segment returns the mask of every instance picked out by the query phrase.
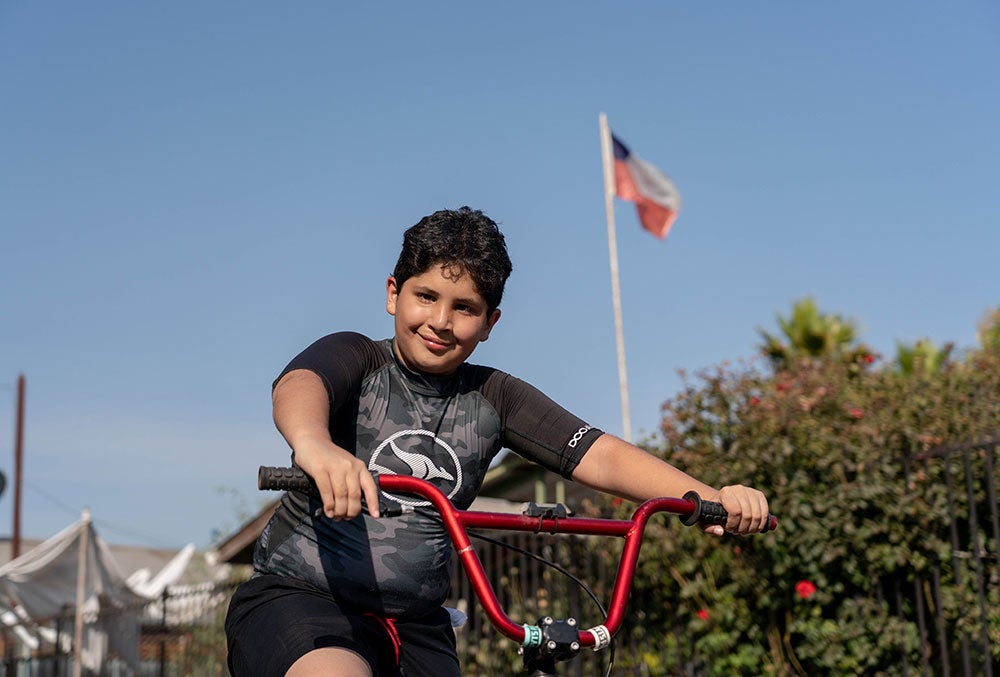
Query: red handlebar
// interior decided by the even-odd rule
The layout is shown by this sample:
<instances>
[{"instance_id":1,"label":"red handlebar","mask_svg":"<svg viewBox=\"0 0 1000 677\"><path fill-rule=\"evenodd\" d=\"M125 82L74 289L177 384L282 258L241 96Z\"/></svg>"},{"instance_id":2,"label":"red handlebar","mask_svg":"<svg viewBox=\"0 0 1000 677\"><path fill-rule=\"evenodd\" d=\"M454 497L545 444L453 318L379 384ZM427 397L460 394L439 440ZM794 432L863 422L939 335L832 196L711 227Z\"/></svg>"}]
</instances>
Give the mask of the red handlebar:
<instances>
[{"instance_id":1,"label":"red handlebar","mask_svg":"<svg viewBox=\"0 0 1000 677\"><path fill-rule=\"evenodd\" d=\"M465 528L625 537L625 541L605 621L602 625L579 631L578 646L602 648L608 645L622 624L645 527L650 517L659 512L672 513L684 518L684 524L694 524L700 518L724 525L726 513L719 504L704 502L696 495L689 494L684 498L654 498L639 505L630 520L544 516L540 517L502 513L461 510L455 508L445 494L429 482L412 476L379 475L380 491L417 495L429 501L440 515L473 588L490 622L502 634L526 646L537 646L543 634L537 626L520 625L507 616L499 602ZM298 468L274 468L261 466L258 483L260 489L294 489L308 491L311 485L307 476ZM769 515L767 531L776 528L777 520Z\"/></svg>"}]
</instances>

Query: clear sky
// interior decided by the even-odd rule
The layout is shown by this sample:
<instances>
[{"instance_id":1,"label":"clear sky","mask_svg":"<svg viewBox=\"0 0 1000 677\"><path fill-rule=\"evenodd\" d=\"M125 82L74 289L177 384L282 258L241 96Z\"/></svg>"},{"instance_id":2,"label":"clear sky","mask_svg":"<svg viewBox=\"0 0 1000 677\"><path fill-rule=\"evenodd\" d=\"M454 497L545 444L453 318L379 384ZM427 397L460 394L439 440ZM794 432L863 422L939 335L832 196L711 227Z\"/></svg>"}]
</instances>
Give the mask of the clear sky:
<instances>
[{"instance_id":1,"label":"clear sky","mask_svg":"<svg viewBox=\"0 0 1000 677\"><path fill-rule=\"evenodd\" d=\"M606 2L158 3L7 0L0 9L0 469L12 477L16 377L27 376L22 534L46 538L74 521L87 505L106 541L157 546L208 545L212 528L233 527L241 504L257 507L256 467L287 462L288 450L270 420L270 383L291 356L320 335L350 328L380 339L392 332L383 292L405 228L433 210L469 204L496 218L507 236L515 266L496 331L472 358L525 378L596 426L622 433L598 133L600 111L634 152L672 176L685 202L672 232L663 243L639 229L632 204L617 202L616 211L632 422L636 437L656 431L661 404L682 388L679 373L755 356L759 334L804 295L858 323L862 339L891 359L897 339L974 346L976 323L999 302L1000 6L993 2ZM0 497L0 534L12 530L13 490Z\"/></svg>"}]
</instances>

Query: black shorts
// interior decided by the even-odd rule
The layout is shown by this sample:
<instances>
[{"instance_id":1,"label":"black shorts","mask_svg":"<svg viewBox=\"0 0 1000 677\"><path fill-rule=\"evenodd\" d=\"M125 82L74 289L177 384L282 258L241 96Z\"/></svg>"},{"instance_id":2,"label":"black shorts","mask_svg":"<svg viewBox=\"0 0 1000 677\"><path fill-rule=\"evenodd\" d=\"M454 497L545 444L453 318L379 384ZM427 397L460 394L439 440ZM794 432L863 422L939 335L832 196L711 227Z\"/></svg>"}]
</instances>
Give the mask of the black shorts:
<instances>
[{"instance_id":1,"label":"black shorts","mask_svg":"<svg viewBox=\"0 0 1000 677\"><path fill-rule=\"evenodd\" d=\"M228 661L230 673L237 677L282 677L295 661L314 649L329 647L342 647L360 654L369 664L376 677L459 677L461 673L455 646L455 637L447 610L443 608L416 620L392 621L344 608L328 595L303 582L275 575L261 575L239 586L231 600L225 624L229 654Z\"/></svg>"}]
</instances>

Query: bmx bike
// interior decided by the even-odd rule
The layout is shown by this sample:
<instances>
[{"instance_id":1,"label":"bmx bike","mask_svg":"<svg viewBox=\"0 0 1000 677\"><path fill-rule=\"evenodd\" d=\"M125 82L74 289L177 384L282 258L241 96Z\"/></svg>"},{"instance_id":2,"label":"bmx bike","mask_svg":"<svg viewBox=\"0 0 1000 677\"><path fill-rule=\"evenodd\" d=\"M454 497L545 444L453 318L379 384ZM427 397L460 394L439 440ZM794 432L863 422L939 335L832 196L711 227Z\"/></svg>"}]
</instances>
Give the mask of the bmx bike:
<instances>
[{"instance_id":1,"label":"bmx bike","mask_svg":"<svg viewBox=\"0 0 1000 677\"><path fill-rule=\"evenodd\" d=\"M682 498L661 497L648 500L638 506L629 520L571 517L562 504L529 504L524 515L456 509L440 489L426 481L412 476L378 475L380 514L386 517L398 516L413 509L391 498L387 493L418 496L429 502L439 514L472 587L487 618L499 633L520 644L525 674L534 677L554 677L557 663L570 660L586 647L598 651L609 647L623 622L645 528L650 518L657 513L677 514L685 525L725 525L729 516L720 503L702 500L696 492L689 492ZM624 544L604 622L589 628L580 628L574 618L557 619L547 615L533 624L518 623L509 617L501 605L472 543L467 529L623 537ZM260 466L257 486L263 490L281 490L316 491L311 479L298 467ZM771 515L764 531L775 529L778 521Z\"/></svg>"}]
</instances>

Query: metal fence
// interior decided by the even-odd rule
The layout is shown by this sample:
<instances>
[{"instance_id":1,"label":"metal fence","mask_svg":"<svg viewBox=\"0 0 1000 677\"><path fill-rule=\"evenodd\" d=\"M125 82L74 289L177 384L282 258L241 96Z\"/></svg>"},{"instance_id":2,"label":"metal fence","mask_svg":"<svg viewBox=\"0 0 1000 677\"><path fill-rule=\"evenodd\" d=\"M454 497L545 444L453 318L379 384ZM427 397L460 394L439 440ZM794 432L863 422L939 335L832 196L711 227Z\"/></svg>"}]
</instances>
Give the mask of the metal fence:
<instances>
[{"instance_id":1,"label":"metal fence","mask_svg":"<svg viewBox=\"0 0 1000 677\"><path fill-rule=\"evenodd\" d=\"M918 629L921 649L919 664L904 665L905 670L924 675L1000 675L1000 510L997 502L1000 465L1000 438L939 447L929 452L908 454L903 460L903 477L910 489L924 492L928 502L943 502L951 519L938 525L937 533L926 534L948 545L942 555L931 559L929 566L880 584L878 593L887 597L890 605L903 621L915 624Z\"/></svg>"},{"instance_id":2,"label":"metal fence","mask_svg":"<svg viewBox=\"0 0 1000 677\"><path fill-rule=\"evenodd\" d=\"M170 586L159 599L136 608L110 610L86 616L85 646L92 655L90 660L81 661L81 674L108 677L173 677L227 675L223 623L228 601L235 587L234 582ZM74 674L74 639L75 616L70 608L66 613L56 617L19 623L16 627L0 624L0 654L6 677L68 677ZM124 656L109 649L100 632L136 632L138 636L138 655Z\"/></svg>"}]
</instances>

